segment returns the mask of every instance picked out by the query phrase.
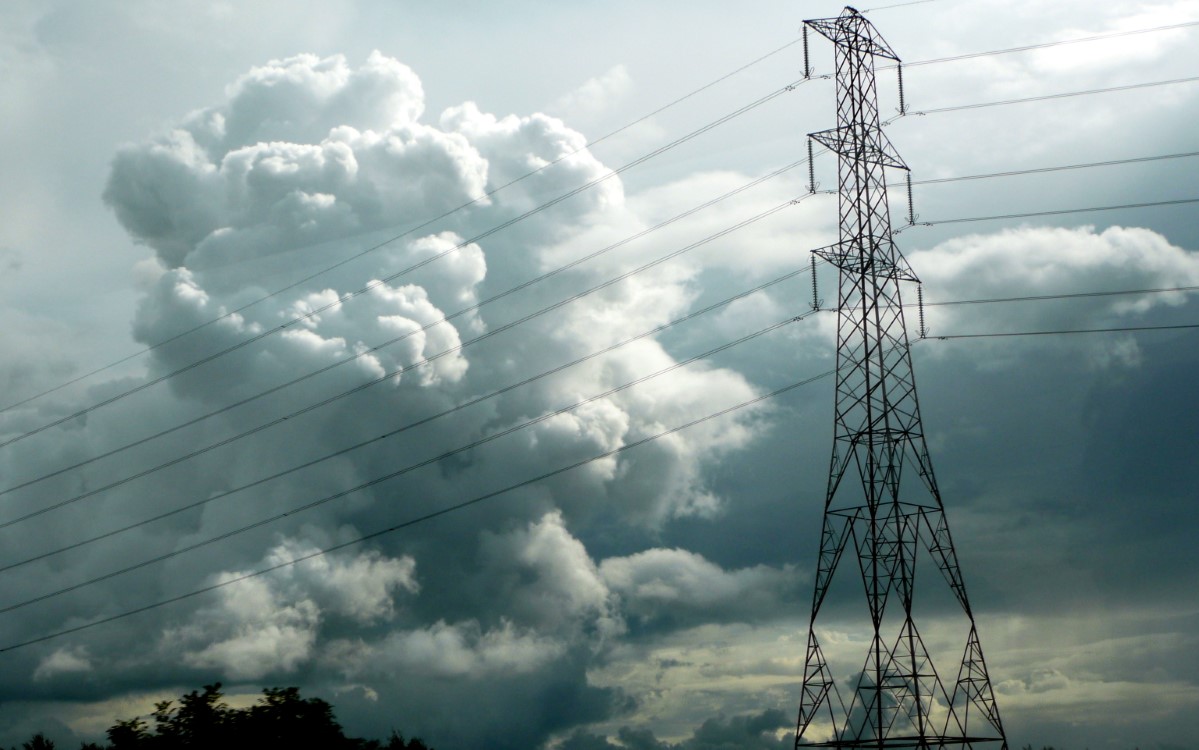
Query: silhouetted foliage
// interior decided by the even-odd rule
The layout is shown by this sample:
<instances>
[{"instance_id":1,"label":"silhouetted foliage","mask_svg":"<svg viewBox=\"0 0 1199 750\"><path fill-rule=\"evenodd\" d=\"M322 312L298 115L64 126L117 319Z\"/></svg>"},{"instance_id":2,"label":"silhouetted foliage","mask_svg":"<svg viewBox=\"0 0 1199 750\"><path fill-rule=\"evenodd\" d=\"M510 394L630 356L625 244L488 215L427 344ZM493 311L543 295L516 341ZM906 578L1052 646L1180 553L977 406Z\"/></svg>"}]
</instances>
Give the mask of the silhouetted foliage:
<instances>
[{"instance_id":1,"label":"silhouetted foliage","mask_svg":"<svg viewBox=\"0 0 1199 750\"><path fill-rule=\"evenodd\" d=\"M36 734L27 742L22 743L22 750L54 750L55 744L39 732Z\"/></svg>"},{"instance_id":2,"label":"silhouetted foliage","mask_svg":"<svg viewBox=\"0 0 1199 750\"><path fill-rule=\"evenodd\" d=\"M170 750L223 748L285 750L313 748L324 750L433 750L418 738L407 740L394 730L386 742L346 737L334 714L332 705L318 698L302 698L298 688L266 688L257 703L245 709L231 708L223 699L220 682L183 695L178 701L158 702L152 715L153 729L141 718L119 720L107 730L109 745L105 748L93 743L82 744L81 750ZM39 732L22 745L22 750L54 750L55 744Z\"/></svg>"}]
</instances>

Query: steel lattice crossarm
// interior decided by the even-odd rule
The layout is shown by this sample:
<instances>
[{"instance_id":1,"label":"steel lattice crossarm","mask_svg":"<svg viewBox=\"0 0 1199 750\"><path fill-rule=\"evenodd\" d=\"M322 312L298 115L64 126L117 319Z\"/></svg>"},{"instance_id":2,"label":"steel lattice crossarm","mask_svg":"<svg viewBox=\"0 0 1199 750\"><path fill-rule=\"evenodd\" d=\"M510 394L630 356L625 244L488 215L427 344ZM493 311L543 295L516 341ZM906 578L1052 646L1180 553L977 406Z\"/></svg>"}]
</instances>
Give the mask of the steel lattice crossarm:
<instances>
[{"instance_id":1,"label":"steel lattice crossarm","mask_svg":"<svg viewBox=\"0 0 1199 750\"><path fill-rule=\"evenodd\" d=\"M838 18L805 21L806 25L834 42L838 127L809 135L838 155L839 240L815 252L838 269L837 366L834 437L808 639L795 747L866 748L967 747L1006 740L924 437L903 312L900 281L918 281L892 238L885 169L909 169L880 128L874 59L900 60L867 19L848 6ZM847 679L830 664L820 642L818 618L829 606L833 580L847 557L854 559L866 596L868 644L864 661L854 661ZM917 625L916 564L919 557L936 566L964 620L957 676L951 683L942 680ZM847 474L856 475L857 482L844 482Z\"/></svg>"}]
</instances>

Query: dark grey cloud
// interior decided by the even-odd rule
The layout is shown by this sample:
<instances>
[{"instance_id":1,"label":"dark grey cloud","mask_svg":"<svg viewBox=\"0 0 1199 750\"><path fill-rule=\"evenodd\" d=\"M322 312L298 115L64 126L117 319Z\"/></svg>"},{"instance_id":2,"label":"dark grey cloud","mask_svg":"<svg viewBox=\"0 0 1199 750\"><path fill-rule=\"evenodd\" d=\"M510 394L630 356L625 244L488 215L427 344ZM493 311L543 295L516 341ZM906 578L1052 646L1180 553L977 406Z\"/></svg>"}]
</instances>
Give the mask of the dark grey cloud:
<instances>
[{"instance_id":1,"label":"dark grey cloud","mask_svg":"<svg viewBox=\"0 0 1199 750\"><path fill-rule=\"evenodd\" d=\"M658 740L652 730L623 727L617 733L618 744L614 744L607 738L578 731L568 737L560 746L564 750L607 750L611 748L627 748L639 750L759 750L772 750L793 746L793 738L779 735L790 728L792 721L779 710L768 710L753 715L711 718L700 724L691 738L675 743Z\"/></svg>"},{"instance_id":2,"label":"dark grey cloud","mask_svg":"<svg viewBox=\"0 0 1199 750\"><path fill-rule=\"evenodd\" d=\"M419 80L396 61L374 54L357 70L340 57L279 60L253 70L229 89L227 104L194 114L182 125L115 158L104 198L134 239L154 248L158 261L134 320L134 335L147 346L219 317L287 281L237 274L236 266L321 241L386 228L482 198L455 219L457 229L404 239L339 270L152 350L149 376L169 373L317 309L298 325L172 379L168 387L97 410L65 429L38 435L15 445L9 461L29 461L11 475L28 480L100 445L118 445L244 398L364 350L370 352L341 368L70 475L35 484L15 497L14 512L32 510L255 427L280 413L406 370L333 407L8 530L20 558L141 517L219 494L543 370L662 322L686 309L685 277L670 270L587 298L476 349L454 351L463 341L509 321L520 307L496 306L433 326L441 317L538 273L551 261L583 253L593 227L636 229L617 182L604 184L507 235L478 245L462 239L604 172L562 122L543 116L495 118L469 103L446 112L439 127L419 123L422 101ZM757 428L735 416L594 464L482 512L450 519L433 536L403 535L228 586L209 596L27 651L30 679L47 695L73 680L80 697L107 697L111 689L87 678L119 671L130 682L165 687L202 677L232 684L293 681L357 685L410 704L411 676L444 686L435 692L422 683L423 703L489 684L511 701L466 725L414 711L400 715L432 739L464 743L505 730L514 748L534 746L551 733L628 705L620 691L586 686L586 667L626 631L625 601L649 601L658 578L683 610L726 605L737 596L737 581L761 582L767 608L783 574L766 568L726 572L691 553L660 551L683 565L630 574L644 568L648 549L609 582L576 534L585 532L597 504L631 530L652 530L675 516L712 515L722 502L707 489L701 467L712 457L747 444ZM34 597L153 555L168 555L163 563L52 598L5 631L11 641L235 579L409 517L604 452L756 393L745 378L729 368L691 367L541 422L472 454L212 545L204 542L257 520L484 437L677 361L652 339L313 469L25 567L34 572L10 591L15 598ZM556 300L605 277L629 261L586 266L536 290L534 305ZM6 414L10 436L56 415L37 403ZM492 199L482 191L563 156L562 162ZM443 253L448 257L412 280L373 281ZM122 393L139 379L113 380L88 392L91 401ZM544 704L539 718L508 727L520 703ZM724 592L713 601L697 577L725 576ZM370 293L339 303L340 294L370 285ZM381 350L374 344L408 334Z\"/></svg>"},{"instance_id":3,"label":"dark grey cloud","mask_svg":"<svg viewBox=\"0 0 1199 750\"><path fill-rule=\"evenodd\" d=\"M794 9L772 2L752 9L693 4L654 15L618 2L584 34L565 34L579 10L460 14L401 5L333 4L305 16L266 2L239 6L6 9L0 64L10 82L3 247L20 248L24 266L4 277L0 377L21 395L234 309L579 147L585 140L765 52L762 36L727 29L771 28L779 45L793 39ZM499 737L506 747L779 747L794 719L831 423L831 383L822 380L732 420L713 423L326 560L9 655L0 738L12 745L52 712L82 738L182 690L219 679L249 695L268 684L295 684L332 700L355 733L383 736L393 726L447 748ZM1195 699L1191 601L1189 372L1188 334L921 342L913 347L930 445L1013 745L1181 742ZM131 441L438 319L803 156L801 134L833 125L831 86L819 81L638 169L193 374L4 450L5 485ZM269 432L0 533L14 560L222 491L458 404L806 264L806 250L835 239L834 199L818 196L659 269ZM819 317L397 480L137 572L5 615L4 643L111 614L379 528L613 447L832 366L831 320ZM302 504L498 431L805 310L811 293L802 277L618 353L272 484L25 568L5 580L6 602L32 597ZM1198 238L1185 210L1158 209L991 224L911 228L898 237L932 300L1195 284ZM3 416L0 431L11 436L185 364L455 245L796 77L797 53L773 58L709 100L698 98L371 255L115 372ZM1180 87L898 120L889 133L919 179L1188 150L1195 97ZM468 339L806 191L806 175L792 174L507 301L422 333L287 391L110 460L1 498L2 520L121 478ZM914 109L1167 78L1194 62L1187 31L904 70ZM911 60L1177 21L1195 15L1194 3L1085 6L983 1L918 5L873 16L897 50ZM923 220L1176 197L1190 188L1187 160L916 188ZM1174 294L924 310L934 333L1194 322L1191 296ZM850 664L862 635L849 617L830 623L827 639ZM938 643L951 631L936 610L921 632ZM831 185L832 158L821 158L817 178ZM663 54L665 34L693 51ZM822 270L821 293L830 299L836 282ZM855 607L854 580L836 606ZM1114 723L1120 709L1147 718ZM884 108L896 103L884 73Z\"/></svg>"}]
</instances>

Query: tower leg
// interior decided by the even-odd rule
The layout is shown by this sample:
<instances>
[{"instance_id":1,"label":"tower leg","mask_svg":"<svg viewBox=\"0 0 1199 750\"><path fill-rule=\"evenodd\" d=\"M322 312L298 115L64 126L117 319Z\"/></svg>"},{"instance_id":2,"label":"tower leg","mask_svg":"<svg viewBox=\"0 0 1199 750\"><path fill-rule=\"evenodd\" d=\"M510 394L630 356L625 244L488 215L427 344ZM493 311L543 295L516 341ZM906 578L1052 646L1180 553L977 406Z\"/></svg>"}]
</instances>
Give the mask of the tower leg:
<instances>
[{"instance_id":1,"label":"tower leg","mask_svg":"<svg viewBox=\"0 0 1199 750\"><path fill-rule=\"evenodd\" d=\"M838 127L808 135L838 155L839 242L815 252L839 270L837 365L834 437L795 745L799 747L866 748L945 748L996 742L1006 750L1005 736L923 434L899 283L918 280L893 242L884 170L908 168L883 133L879 122L874 58L899 59L870 22L848 7L838 18L805 21L806 25L835 43ZM869 643L859 671L847 676L845 700L818 640L817 622L829 604L833 580L847 553L855 557L867 603ZM917 561L923 558L935 565L961 608L967 634L956 681L945 685L917 627L915 584ZM918 481L912 490L902 480L905 467L914 467Z\"/></svg>"}]
</instances>

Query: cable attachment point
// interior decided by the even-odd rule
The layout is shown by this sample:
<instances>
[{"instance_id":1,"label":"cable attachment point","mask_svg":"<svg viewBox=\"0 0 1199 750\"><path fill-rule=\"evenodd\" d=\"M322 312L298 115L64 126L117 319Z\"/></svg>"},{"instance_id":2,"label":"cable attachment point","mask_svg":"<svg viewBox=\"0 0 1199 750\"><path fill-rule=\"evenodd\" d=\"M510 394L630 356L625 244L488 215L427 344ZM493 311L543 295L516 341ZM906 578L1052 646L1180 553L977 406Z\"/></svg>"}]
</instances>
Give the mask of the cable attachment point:
<instances>
[{"instance_id":1,"label":"cable attachment point","mask_svg":"<svg viewBox=\"0 0 1199 750\"><path fill-rule=\"evenodd\" d=\"M807 25L805 24L802 29L803 35L803 61L804 59L803 74L805 79L810 79L811 75L811 69L809 63L809 52L808 29Z\"/></svg>"},{"instance_id":2,"label":"cable attachment point","mask_svg":"<svg viewBox=\"0 0 1199 750\"><path fill-rule=\"evenodd\" d=\"M916 222L917 216L914 211L914 207L911 175L910 171L906 173L906 187L908 206L908 226L913 226Z\"/></svg>"},{"instance_id":3,"label":"cable attachment point","mask_svg":"<svg viewBox=\"0 0 1199 750\"><path fill-rule=\"evenodd\" d=\"M813 143L810 136L807 141L808 159L809 183L809 190L810 194L814 194L816 191L816 185L814 171L814 160Z\"/></svg>"},{"instance_id":4,"label":"cable attachment point","mask_svg":"<svg viewBox=\"0 0 1199 750\"><path fill-rule=\"evenodd\" d=\"M926 339L929 331L925 323L924 308L922 286L918 284L917 288L918 308L918 321L919 327L918 329L919 339Z\"/></svg>"},{"instance_id":5,"label":"cable attachment point","mask_svg":"<svg viewBox=\"0 0 1199 750\"><path fill-rule=\"evenodd\" d=\"M818 292L816 266L816 257L814 254L810 256L811 264L812 303L812 311L820 311L823 301L818 296Z\"/></svg>"}]
</instances>

